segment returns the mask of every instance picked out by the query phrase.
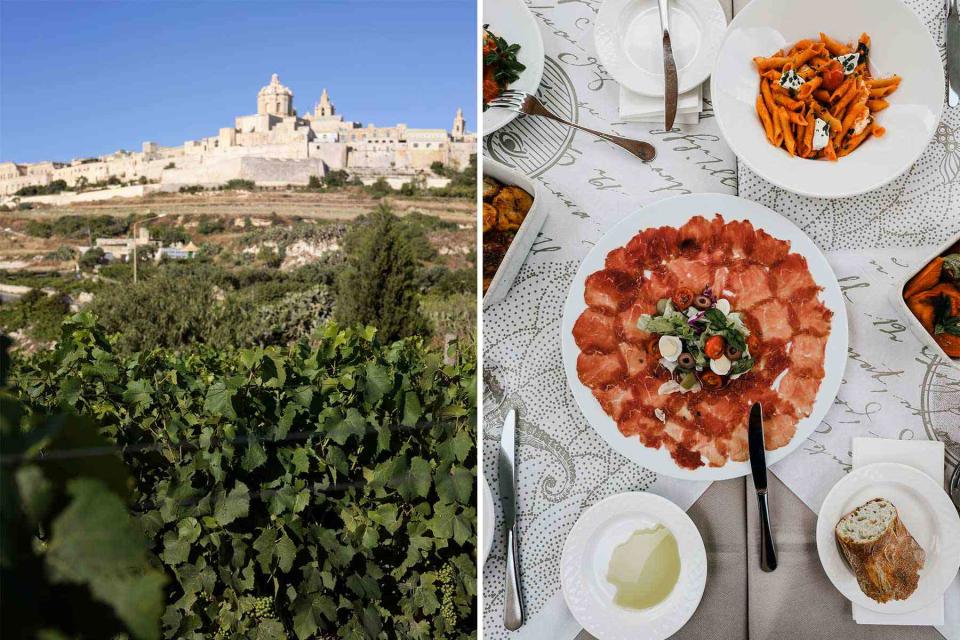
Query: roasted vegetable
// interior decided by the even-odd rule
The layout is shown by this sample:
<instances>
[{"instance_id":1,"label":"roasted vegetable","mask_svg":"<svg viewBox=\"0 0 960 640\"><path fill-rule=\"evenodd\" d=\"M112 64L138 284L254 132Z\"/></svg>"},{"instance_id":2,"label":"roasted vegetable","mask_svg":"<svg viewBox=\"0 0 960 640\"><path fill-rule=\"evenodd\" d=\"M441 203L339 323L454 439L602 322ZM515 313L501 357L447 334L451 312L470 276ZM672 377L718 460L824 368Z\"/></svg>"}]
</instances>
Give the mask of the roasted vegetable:
<instances>
[{"instance_id":1,"label":"roasted vegetable","mask_svg":"<svg viewBox=\"0 0 960 640\"><path fill-rule=\"evenodd\" d=\"M939 283L944 263L944 258L938 256L917 273L914 277L910 279L904 288L903 295L904 299L909 299L916 294L931 288L935 286Z\"/></svg>"}]
</instances>

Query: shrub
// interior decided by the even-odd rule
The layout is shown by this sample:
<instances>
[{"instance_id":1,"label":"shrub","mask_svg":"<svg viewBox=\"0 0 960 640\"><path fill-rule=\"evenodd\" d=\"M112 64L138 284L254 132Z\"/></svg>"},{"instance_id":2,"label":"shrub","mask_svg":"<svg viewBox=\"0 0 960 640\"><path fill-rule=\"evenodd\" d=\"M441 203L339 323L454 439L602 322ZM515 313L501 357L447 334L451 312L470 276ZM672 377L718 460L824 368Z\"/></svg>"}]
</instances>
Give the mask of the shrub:
<instances>
[{"instance_id":1,"label":"shrub","mask_svg":"<svg viewBox=\"0 0 960 640\"><path fill-rule=\"evenodd\" d=\"M393 189L384 177L380 177L372 184L366 187L366 191L370 194L376 197L383 197L393 193Z\"/></svg>"},{"instance_id":2,"label":"shrub","mask_svg":"<svg viewBox=\"0 0 960 640\"><path fill-rule=\"evenodd\" d=\"M338 279L336 317L343 324L372 324L386 340L390 340L425 333L426 324L418 309L417 296L417 284L419 268L415 244L410 240L409 229L385 206L381 206L344 238L346 262Z\"/></svg>"},{"instance_id":3,"label":"shrub","mask_svg":"<svg viewBox=\"0 0 960 640\"><path fill-rule=\"evenodd\" d=\"M64 318L69 312L69 301L66 295L60 293L48 294L38 289L32 289L18 301L11 303L5 303L0 310L0 326L7 332L22 330L33 339L45 342L55 339L59 333L59 328Z\"/></svg>"},{"instance_id":4,"label":"shrub","mask_svg":"<svg viewBox=\"0 0 960 640\"><path fill-rule=\"evenodd\" d=\"M61 179L52 181L45 185L31 185L21 188L13 194L19 196L27 196L48 195L60 193L66 189L67 185L65 181Z\"/></svg>"},{"instance_id":5,"label":"shrub","mask_svg":"<svg viewBox=\"0 0 960 640\"><path fill-rule=\"evenodd\" d=\"M76 250L69 246L65 245L61 245L54 251L50 252L45 255L45 259L62 262L74 259L76 255Z\"/></svg>"},{"instance_id":6,"label":"shrub","mask_svg":"<svg viewBox=\"0 0 960 640\"><path fill-rule=\"evenodd\" d=\"M169 245L177 243L186 243L191 240L190 235L182 228L178 226L166 225L149 227L151 238L154 240L158 240L164 245Z\"/></svg>"},{"instance_id":7,"label":"shrub","mask_svg":"<svg viewBox=\"0 0 960 640\"><path fill-rule=\"evenodd\" d=\"M172 169L176 168L176 163L174 162L170 162L164 166L163 169Z\"/></svg>"},{"instance_id":8,"label":"shrub","mask_svg":"<svg viewBox=\"0 0 960 640\"><path fill-rule=\"evenodd\" d=\"M99 247L91 247L79 257L78 263L81 269L90 270L94 267L105 262L105 253L103 249Z\"/></svg>"},{"instance_id":9,"label":"shrub","mask_svg":"<svg viewBox=\"0 0 960 640\"><path fill-rule=\"evenodd\" d=\"M186 185L180 187L179 190L180 193L185 193L192 194L202 192L206 189L202 186L198 185Z\"/></svg>"},{"instance_id":10,"label":"shrub","mask_svg":"<svg viewBox=\"0 0 960 640\"><path fill-rule=\"evenodd\" d=\"M318 189L322 188L322 183L319 177L315 175L310 175L308 181L308 185L307 185L309 189Z\"/></svg>"},{"instance_id":11,"label":"shrub","mask_svg":"<svg viewBox=\"0 0 960 640\"><path fill-rule=\"evenodd\" d=\"M121 184L121 180L115 175L110 175L106 182L107 185L119 185Z\"/></svg>"},{"instance_id":12,"label":"shrub","mask_svg":"<svg viewBox=\"0 0 960 640\"><path fill-rule=\"evenodd\" d=\"M225 223L221 218L208 216L203 216L200 221L197 228L198 232L203 235L208 235L216 233L222 233L225 229Z\"/></svg>"},{"instance_id":13,"label":"shrub","mask_svg":"<svg viewBox=\"0 0 960 640\"><path fill-rule=\"evenodd\" d=\"M251 180L239 179L230 179L223 187L228 190L253 190L255 187L255 182Z\"/></svg>"},{"instance_id":14,"label":"shrub","mask_svg":"<svg viewBox=\"0 0 960 640\"><path fill-rule=\"evenodd\" d=\"M15 373L18 387L38 411L63 405L83 415L102 415L101 433L119 446L135 478L133 493L138 526L147 534L172 583L162 623L166 638L468 638L475 625L475 361L470 353L451 367L417 338L384 345L370 329L354 331L326 325L313 349L304 345L233 352L201 350L182 356L162 350L121 358L89 314L79 314L66 323L56 350L21 365Z\"/></svg>"},{"instance_id":15,"label":"shrub","mask_svg":"<svg viewBox=\"0 0 960 640\"><path fill-rule=\"evenodd\" d=\"M329 171L324 177L323 181L326 186L336 188L345 186L348 183L349 175L346 170L338 169Z\"/></svg>"}]
</instances>

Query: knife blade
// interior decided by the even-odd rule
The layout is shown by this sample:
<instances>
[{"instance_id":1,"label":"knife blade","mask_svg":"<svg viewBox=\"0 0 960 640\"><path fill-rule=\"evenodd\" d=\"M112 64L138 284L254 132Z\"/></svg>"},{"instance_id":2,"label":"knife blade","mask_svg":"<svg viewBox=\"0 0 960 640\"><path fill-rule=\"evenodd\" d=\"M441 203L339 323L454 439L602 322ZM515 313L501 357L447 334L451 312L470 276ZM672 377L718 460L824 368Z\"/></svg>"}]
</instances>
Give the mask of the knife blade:
<instances>
[{"instance_id":1,"label":"knife blade","mask_svg":"<svg viewBox=\"0 0 960 640\"><path fill-rule=\"evenodd\" d=\"M948 86L948 105L954 107L960 104L960 0L946 0L945 27L946 36L945 49Z\"/></svg>"},{"instance_id":2,"label":"knife blade","mask_svg":"<svg viewBox=\"0 0 960 640\"><path fill-rule=\"evenodd\" d=\"M766 470L762 407L760 403L754 403L751 409L748 426L748 443L751 467L754 485L757 493L761 532L761 548L760 555L761 569L768 572L774 571L777 567L777 555L770 523L767 487L767 474Z\"/></svg>"},{"instance_id":3,"label":"knife blade","mask_svg":"<svg viewBox=\"0 0 960 640\"><path fill-rule=\"evenodd\" d=\"M506 532L506 595L504 609L504 626L509 630L520 629L524 620L524 611L519 568L519 546L516 528L516 468L515 463L517 418L515 409L510 409L505 419L502 432L498 457L498 482Z\"/></svg>"},{"instance_id":4,"label":"knife blade","mask_svg":"<svg viewBox=\"0 0 960 640\"><path fill-rule=\"evenodd\" d=\"M671 39L669 29L669 0L659 0L659 11L662 30L662 40L664 71L664 104L665 130L672 129L676 116L678 99L678 84L677 71L672 49Z\"/></svg>"}]
</instances>

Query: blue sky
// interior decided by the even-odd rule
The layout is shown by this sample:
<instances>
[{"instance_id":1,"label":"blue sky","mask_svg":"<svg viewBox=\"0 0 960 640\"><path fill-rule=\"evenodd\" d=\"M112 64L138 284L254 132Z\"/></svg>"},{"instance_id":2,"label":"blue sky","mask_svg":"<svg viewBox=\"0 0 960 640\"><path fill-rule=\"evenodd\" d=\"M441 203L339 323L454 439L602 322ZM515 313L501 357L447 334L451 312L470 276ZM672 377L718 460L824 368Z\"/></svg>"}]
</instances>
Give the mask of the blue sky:
<instances>
[{"instance_id":1,"label":"blue sky","mask_svg":"<svg viewBox=\"0 0 960 640\"><path fill-rule=\"evenodd\" d=\"M232 125L234 116L256 113L256 94L275 71L294 92L294 105L301 114L310 111L325 86L339 113L351 120L388 126L402 121L412 127L450 127L457 107L462 105L469 130L476 131L476 0L316 0L100 1L0 0L0 161L30 162L99 155L120 149L139 150L144 139L168 145L215 134L220 127Z\"/></svg>"}]
</instances>

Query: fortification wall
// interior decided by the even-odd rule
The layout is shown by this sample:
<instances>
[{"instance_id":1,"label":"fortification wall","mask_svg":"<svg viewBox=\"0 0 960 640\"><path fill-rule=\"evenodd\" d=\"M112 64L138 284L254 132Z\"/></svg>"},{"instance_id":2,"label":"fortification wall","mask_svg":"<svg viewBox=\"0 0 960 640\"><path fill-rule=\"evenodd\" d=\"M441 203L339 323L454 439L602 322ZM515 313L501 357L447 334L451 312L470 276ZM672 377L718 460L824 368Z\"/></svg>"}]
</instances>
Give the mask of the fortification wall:
<instances>
[{"instance_id":1,"label":"fortification wall","mask_svg":"<svg viewBox=\"0 0 960 640\"><path fill-rule=\"evenodd\" d=\"M279 186L289 184L306 185L312 175L322 178L325 174L325 166L320 158L298 159L285 159L250 157L236 157L209 161L188 167L163 170L160 188L165 191L174 191L185 185L218 186L234 179L251 180L261 186Z\"/></svg>"}]
</instances>

